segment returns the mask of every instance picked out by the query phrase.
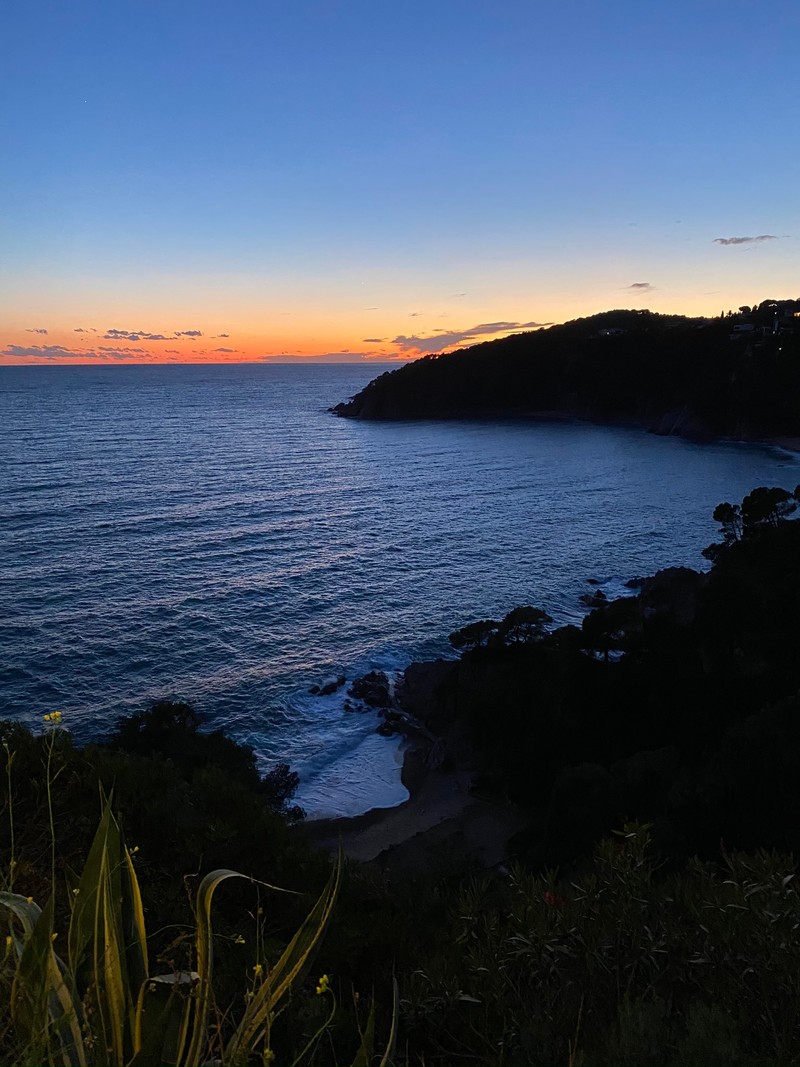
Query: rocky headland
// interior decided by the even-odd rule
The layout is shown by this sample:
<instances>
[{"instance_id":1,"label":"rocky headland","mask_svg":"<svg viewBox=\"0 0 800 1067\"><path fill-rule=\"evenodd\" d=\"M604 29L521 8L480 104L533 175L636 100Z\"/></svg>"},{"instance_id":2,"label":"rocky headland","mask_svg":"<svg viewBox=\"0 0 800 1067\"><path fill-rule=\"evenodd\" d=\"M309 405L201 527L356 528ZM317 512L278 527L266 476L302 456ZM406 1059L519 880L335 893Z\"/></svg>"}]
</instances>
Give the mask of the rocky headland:
<instances>
[{"instance_id":1,"label":"rocky headland","mask_svg":"<svg viewBox=\"0 0 800 1067\"><path fill-rule=\"evenodd\" d=\"M630 582L631 596L592 602L581 626L549 627L546 614L531 607L514 608L503 620L481 620L450 634L459 658L410 664L395 687L378 674L353 684L352 691L379 709L379 731L407 738L402 778L411 795L404 804L357 817L308 825L313 841L334 850L341 839L346 855L401 875L440 864L493 866L515 855L538 869L578 862L599 839L630 819L649 823L659 852L674 858L715 853L721 837L739 848L800 848L800 809L788 785L800 763L800 735L795 657L800 631L794 606L800 598L800 523L792 520L800 497L796 491L758 488L739 505L722 504L715 511L723 539L703 553L713 562L709 572L674 567Z\"/></svg>"},{"instance_id":2,"label":"rocky headland","mask_svg":"<svg viewBox=\"0 0 800 1067\"><path fill-rule=\"evenodd\" d=\"M710 320L626 310L613 311L463 349L426 357L379 376L354 397L330 409L339 416L373 420L489 418L529 418L570 419L641 427L657 435L675 435L699 441L728 437L740 440L789 439L800 437L800 329L792 301L767 301L747 314Z\"/></svg>"}]
</instances>

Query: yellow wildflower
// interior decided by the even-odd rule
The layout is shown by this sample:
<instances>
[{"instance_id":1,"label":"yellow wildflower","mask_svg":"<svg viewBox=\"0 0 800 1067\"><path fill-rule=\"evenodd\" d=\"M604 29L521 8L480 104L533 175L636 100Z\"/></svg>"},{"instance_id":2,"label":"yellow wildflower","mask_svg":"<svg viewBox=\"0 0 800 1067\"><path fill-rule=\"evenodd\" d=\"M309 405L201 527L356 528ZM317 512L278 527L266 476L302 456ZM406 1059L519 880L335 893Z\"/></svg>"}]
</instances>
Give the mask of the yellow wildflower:
<instances>
[{"instance_id":1,"label":"yellow wildflower","mask_svg":"<svg viewBox=\"0 0 800 1067\"><path fill-rule=\"evenodd\" d=\"M316 987L316 994L321 995L329 991L329 977L327 974L323 974L320 978L317 986Z\"/></svg>"},{"instance_id":2,"label":"yellow wildflower","mask_svg":"<svg viewBox=\"0 0 800 1067\"><path fill-rule=\"evenodd\" d=\"M244 944L246 943L244 938L240 933L235 939L234 943L237 944Z\"/></svg>"},{"instance_id":3,"label":"yellow wildflower","mask_svg":"<svg viewBox=\"0 0 800 1067\"><path fill-rule=\"evenodd\" d=\"M255 979L261 977L263 970L262 964L258 963L253 967Z\"/></svg>"}]
</instances>

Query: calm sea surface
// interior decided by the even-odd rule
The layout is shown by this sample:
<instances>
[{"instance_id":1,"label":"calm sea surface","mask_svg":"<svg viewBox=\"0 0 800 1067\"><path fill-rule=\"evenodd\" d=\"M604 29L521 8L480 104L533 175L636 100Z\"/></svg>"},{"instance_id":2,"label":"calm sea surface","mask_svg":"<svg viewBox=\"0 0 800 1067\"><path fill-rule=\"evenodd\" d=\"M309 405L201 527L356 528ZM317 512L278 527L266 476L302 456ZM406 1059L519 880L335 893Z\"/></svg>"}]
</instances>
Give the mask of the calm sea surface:
<instances>
[{"instance_id":1,"label":"calm sea surface","mask_svg":"<svg viewBox=\"0 0 800 1067\"><path fill-rule=\"evenodd\" d=\"M621 592L624 580L670 565L703 566L700 552L715 536L713 506L762 484L794 487L800 480L799 458L776 449L730 444L698 445L636 431L557 423L501 422L379 424L336 419L325 409L353 394L384 367L305 365L0 368L0 716L35 724L57 707L79 740L106 732L115 719L166 695L191 702L211 723L252 744L265 764L286 759L302 776L299 799L312 814L350 813L401 800L398 742L375 735L375 716L345 713L342 692L327 698L311 697L307 687L342 671L350 679L370 667L398 668L412 659L446 653L448 632L476 618L498 616L522 602L544 607L560 622L579 620L587 579L598 578L610 593Z\"/></svg>"}]
</instances>

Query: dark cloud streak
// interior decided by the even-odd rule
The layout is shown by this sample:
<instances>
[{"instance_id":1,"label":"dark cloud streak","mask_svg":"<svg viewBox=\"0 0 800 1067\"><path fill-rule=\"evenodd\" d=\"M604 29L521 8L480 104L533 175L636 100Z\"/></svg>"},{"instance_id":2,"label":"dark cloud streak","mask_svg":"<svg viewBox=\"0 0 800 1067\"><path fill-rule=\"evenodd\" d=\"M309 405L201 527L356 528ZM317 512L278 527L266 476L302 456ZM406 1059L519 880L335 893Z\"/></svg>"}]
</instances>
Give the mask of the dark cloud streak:
<instances>
[{"instance_id":1,"label":"dark cloud streak","mask_svg":"<svg viewBox=\"0 0 800 1067\"><path fill-rule=\"evenodd\" d=\"M481 336L512 332L520 330L536 329L549 324L534 322L520 323L508 322L481 323L469 329L461 331L439 332L425 336L411 336L399 335L390 342L402 352L415 351L427 354L431 354L466 341L472 341Z\"/></svg>"},{"instance_id":2,"label":"dark cloud streak","mask_svg":"<svg viewBox=\"0 0 800 1067\"><path fill-rule=\"evenodd\" d=\"M740 245L754 243L762 243L766 241L778 240L777 235L763 234L756 236L733 237L727 238L715 238L712 243L716 243L723 246Z\"/></svg>"}]
</instances>

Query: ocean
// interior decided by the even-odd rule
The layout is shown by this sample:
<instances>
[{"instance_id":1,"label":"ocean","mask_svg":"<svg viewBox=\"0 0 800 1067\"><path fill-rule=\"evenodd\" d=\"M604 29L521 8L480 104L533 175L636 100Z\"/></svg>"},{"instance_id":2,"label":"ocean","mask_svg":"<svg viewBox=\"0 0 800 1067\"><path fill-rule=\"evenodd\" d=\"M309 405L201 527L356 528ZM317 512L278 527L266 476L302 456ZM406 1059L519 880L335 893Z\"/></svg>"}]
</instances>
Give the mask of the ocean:
<instances>
[{"instance_id":1,"label":"ocean","mask_svg":"<svg viewBox=\"0 0 800 1067\"><path fill-rule=\"evenodd\" d=\"M622 594L625 580L671 565L705 566L700 550L716 537L711 511L722 500L736 501L757 485L795 486L800 480L800 458L781 449L733 443L696 444L634 430L564 422L501 421L365 423L335 418L326 409L353 394L387 366L238 364L197 366L0 367L0 716L36 726L56 708L79 742L107 734L116 719L166 697L188 701L214 726L253 746L264 769L288 761L302 779L297 799L312 816L350 814L403 801L400 741L378 736L376 715L345 712L345 690L323 698L307 690L341 673L350 680L373 667L397 672L411 660L448 654L448 632L478 618L499 617L520 603L544 607L559 623L580 621L589 578L611 595Z\"/></svg>"}]
</instances>

